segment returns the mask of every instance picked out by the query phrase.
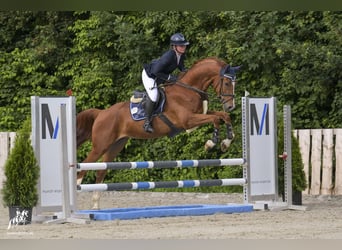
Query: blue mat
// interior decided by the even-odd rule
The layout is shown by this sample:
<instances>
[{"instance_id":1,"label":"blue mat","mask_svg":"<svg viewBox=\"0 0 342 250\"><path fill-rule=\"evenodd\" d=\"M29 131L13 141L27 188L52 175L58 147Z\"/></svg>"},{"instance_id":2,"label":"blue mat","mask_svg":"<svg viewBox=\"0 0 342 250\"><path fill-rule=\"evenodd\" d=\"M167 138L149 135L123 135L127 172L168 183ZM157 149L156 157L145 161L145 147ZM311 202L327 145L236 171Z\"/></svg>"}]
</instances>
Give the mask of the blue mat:
<instances>
[{"instance_id":1,"label":"blue mat","mask_svg":"<svg viewBox=\"0 0 342 250\"><path fill-rule=\"evenodd\" d=\"M218 213L222 213L226 214L237 213L249 212L253 211L253 205L230 204L228 205L187 205L165 206L143 207L122 208L118 208L98 210L81 210L76 213L81 214L89 214L90 218L94 220L124 220L144 218L166 217L177 216L189 216L210 215Z\"/></svg>"}]
</instances>

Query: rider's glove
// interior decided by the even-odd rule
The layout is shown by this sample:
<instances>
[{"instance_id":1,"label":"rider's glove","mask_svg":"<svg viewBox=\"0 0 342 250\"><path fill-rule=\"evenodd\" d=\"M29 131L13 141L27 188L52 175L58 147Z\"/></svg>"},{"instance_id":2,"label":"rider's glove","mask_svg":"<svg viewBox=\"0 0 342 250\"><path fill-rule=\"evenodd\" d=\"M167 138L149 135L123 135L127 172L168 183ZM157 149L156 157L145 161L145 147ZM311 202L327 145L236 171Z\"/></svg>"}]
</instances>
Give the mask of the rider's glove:
<instances>
[{"instance_id":1,"label":"rider's glove","mask_svg":"<svg viewBox=\"0 0 342 250\"><path fill-rule=\"evenodd\" d=\"M173 75L170 74L167 80L169 82L176 82L177 81L177 77Z\"/></svg>"}]
</instances>

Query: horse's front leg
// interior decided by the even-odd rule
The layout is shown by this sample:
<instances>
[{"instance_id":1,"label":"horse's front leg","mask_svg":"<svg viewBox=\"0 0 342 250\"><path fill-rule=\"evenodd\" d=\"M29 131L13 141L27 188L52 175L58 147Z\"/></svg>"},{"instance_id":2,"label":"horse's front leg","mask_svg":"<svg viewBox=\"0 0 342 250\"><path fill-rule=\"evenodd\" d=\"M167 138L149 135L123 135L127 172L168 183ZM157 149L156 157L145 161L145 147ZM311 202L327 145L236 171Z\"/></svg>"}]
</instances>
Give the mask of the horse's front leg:
<instances>
[{"instance_id":1,"label":"horse's front leg","mask_svg":"<svg viewBox=\"0 0 342 250\"><path fill-rule=\"evenodd\" d=\"M226 152L228 149L234 137L234 135L233 128L231 124L226 124L227 133L227 137L223 140L222 139L221 146L221 150L224 152Z\"/></svg>"},{"instance_id":2,"label":"horse's front leg","mask_svg":"<svg viewBox=\"0 0 342 250\"><path fill-rule=\"evenodd\" d=\"M226 124L227 133L227 137L221 141L221 150L222 152L226 152L230 146L232 141L234 137L233 129L231 124ZM215 128L214 127L213 137L205 143L205 148L207 151L212 149L212 148L216 146L216 144L220 141L219 134L219 129Z\"/></svg>"},{"instance_id":3,"label":"horse's front leg","mask_svg":"<svg viewBox=\"0 0 342 250\"><path fill-rule=\"evenodd\" d=\"M205 144L205 150L209 151L210 150L219 142L219 130L218 128L214 128L213 136L212 139L208 140L207 141Z\"/></svg>"},{"instance_id":4,"label":"horse's front leg","mask_svg":"<svg viewBox=\"0 0 342 250\"><path fill-rule=\"evenodd\" d=\"M228 149L234 137L234 135L233 128L231 123L231 119L228 113L220 111L211 111L208 113L215 115L220 118L221 121L223 121L226 127L226 138L222 140L221 145L221 151L226 152ZM206 143L208 143L208 149L210 145L214 145L211 148L219 141L219 138L217 138L219 135L219 130L215 128L214 133L214 135L212 141L216 140L216 142L215 144L211 144L210 140Z\"/></svg>"},{"instance_id":5,"label":"horse's front leg","mask_svg":"<svg viewBox=\"0 0 342 250\"><path fill-rule=\"evenodd\" d=\"M208 113L206 114L187 114L184 116L183 125L180 125L185 129L190 129L194 127L200 126L208 123L212 123L214 126L214 130L212 139L208 140L205 144L205 149L208 150L212 149L220 140L219 136L220 128L220 124L222 120L225 124L226 124L231 126L230 117L227 113L223 112L215 111L208 111ZM229 138L233 138L233 133L229 131Z\"/></svg>"}]
</instances>

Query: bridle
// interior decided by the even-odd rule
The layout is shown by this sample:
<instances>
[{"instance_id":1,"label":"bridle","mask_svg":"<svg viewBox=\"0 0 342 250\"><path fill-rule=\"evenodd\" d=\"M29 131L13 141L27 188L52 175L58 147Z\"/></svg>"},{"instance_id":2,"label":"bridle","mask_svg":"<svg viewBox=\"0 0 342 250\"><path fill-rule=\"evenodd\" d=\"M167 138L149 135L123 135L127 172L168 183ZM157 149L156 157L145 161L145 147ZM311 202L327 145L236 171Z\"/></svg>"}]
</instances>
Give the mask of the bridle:
<instances>
[{"instance_id":1,"label":"bridle","mask_svg":"<svg viewBox=\"0 0 342 250\"><path fill-rule=\"evenodd\" d=\"M220 79L220 93L217 97L220 99L222 104L224 104L231 100L235 98L234 89L236 81L236 75L235 75L224 73L225 74L221 74ZM233 94L225 93L224 94L223 88L224 82L224 78L226 78L230 80L232 85L233 85ZM228 100L225 100L221 97L232 97ZM221 71L222 73L222 70Z\"/></svg>"},{"instance_id":2,"label":"bridle","mask_svg":"<svg viewBox=\"0 0 342 250\"><path fill-rule=\"evenodd\" d=\"M235 98L234 89L235 84L236 80L236 74L230 74L225 72L231 67L227 65L221 69L220 72L220 94L217 96L220 100L222 104L224 104L231 100ZM202 100L208 100L209 94L206 92L202 90L184 83L178 80L175 82L171 83L167 83L160 85L163 86L171 85L175 84L191 90L199 94L200 95ZM223 89L224 81L225 78L229 79L233 85L233 94L224 93ZM225 100L221 97L228 97L226 96L231 97L229 100Z\"/></svg>"}]
</instances>

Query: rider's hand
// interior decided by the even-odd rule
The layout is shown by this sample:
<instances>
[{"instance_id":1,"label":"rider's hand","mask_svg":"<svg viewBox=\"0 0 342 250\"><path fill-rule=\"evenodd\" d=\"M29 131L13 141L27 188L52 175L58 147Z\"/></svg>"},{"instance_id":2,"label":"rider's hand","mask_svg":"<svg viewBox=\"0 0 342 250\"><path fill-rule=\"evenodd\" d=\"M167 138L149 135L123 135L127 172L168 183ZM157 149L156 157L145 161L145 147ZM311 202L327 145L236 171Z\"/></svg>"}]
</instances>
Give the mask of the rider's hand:
<instances>
[{"instance_id":1,"label":"rider's hand","mask_svg":"<svg viewBox=\"0 0 342 250\"><path fill-rule=\"evenodd\" d=\"M177 77L173 75L170 74L167 80L169 82L176 82L177 81Z\"/></svg>"}]
</instances>

